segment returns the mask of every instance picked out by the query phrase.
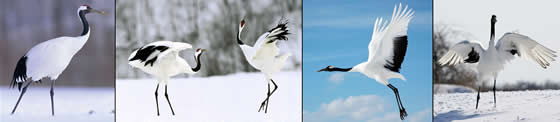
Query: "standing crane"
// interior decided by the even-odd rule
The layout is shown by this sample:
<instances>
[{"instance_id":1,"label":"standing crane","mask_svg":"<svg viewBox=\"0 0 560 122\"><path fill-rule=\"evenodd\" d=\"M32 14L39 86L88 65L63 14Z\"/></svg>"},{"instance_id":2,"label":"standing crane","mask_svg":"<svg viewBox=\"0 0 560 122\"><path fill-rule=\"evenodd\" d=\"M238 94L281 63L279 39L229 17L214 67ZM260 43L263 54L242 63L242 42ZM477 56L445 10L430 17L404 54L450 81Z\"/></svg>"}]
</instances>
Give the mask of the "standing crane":
<instances>
[{"instance_id":1,"label":"standing crane","mask_svg":"<svg viewBox=\"0 0 560 122\"><path fill-rule=\"evenodd\" d=\"M497 21L495 14L491 16L491 34L489 44L487 49L482 48L480 42L466 40L454 45L447 53L438 60L438 63L442 65L456 65L462 63L478 63L477 67L478 73L478 79L479 83L489 80L494 80L493 92L494 94L494 107L496 107L496 79L500 71L504 69L506 63L514 59L515 55L533 60L538 63L541 67L545 69L550 66L550 62L555 61L556 52L540 44L527 36L521 34L509 32L504 34L499 40L497 44L494 42L495 28L495 24ZM479 86L477 96L476 109L478 108L478 104L480 97L480 84Z\"/></svg>"},{"instance_id":2,"label":"standing crane","mask_svg":"<svg viewBox=\"0 0 560 122\"><path fill-rule=\"evenodd\" d=\"M192 75L196 73L200 70L201 66L200 57L205 50L199 48L195 50L195 54L196 66L194 67L190 66L185 60L178 55L180 51L192 48L191 44L179 42L165 41L158 41L146 45L136 50L130 55L129 60L129 64L134 67L138 68L147 73L155 76L158 80L158 84L155 91L155 96L157 111L157 115L160 115L159 109L158 96L158 90L161 83L165 83L165 97L171 109L172 115L175 115L173 108L169 100L167 89L168 81L170 77L183 73L186 73Z\"/></svg>"},{"instance_id":3,"label":"standing crane","mask_svg":"<svg viewBox=\"0 0 560 122\"><path fill-rule=\"evenodd\" d=\"M31 48L25 55L21 57L17 63L13 76L11 87L17 86L19 91L21 92L16 104L10 114L14 114L24 94L26 93L27 89L32 82L41 82L41 79L49 77L52 81L51 84L50 93L52 114L54 117L54 85L57 78L66 68L75 54L82 48L89 38L90 32L90 28L85 15L89 13L93 12L105 15L105 13L94 9L87 5L83 5L78 8L77 13L83 25L83 30L79 37L60 37L48 40L38 44Z\"/></svg>"},{"instance_id":4,"label":"standing crane","mask_svg":"<svg viewBox=\"0 0 560 122\"><path fill-rule=\"evenodd\" d=\"M273 28L261 35L253 46L249 46L241 41L241 33L246 24L245 17L241 21L239 27L237 38L237 43L241 49L246 59L251 66L261 71L265 76L265 80L267 81L268 87L267 97L261 104L258 111L259 112L264 109L264 112L267 113L268 105L270 96L276 91L278 87L272 78L273 74L280 71L285 64L287 58L292 55L290 53L279 55L279 49L276 44L278 41L276 40L288 40L287 36L289 33L287 27L287 21L283 22L281 21L277 26ZM270 92L270 83L274 84L274 89Z\"/></svg>"}]
</instances>

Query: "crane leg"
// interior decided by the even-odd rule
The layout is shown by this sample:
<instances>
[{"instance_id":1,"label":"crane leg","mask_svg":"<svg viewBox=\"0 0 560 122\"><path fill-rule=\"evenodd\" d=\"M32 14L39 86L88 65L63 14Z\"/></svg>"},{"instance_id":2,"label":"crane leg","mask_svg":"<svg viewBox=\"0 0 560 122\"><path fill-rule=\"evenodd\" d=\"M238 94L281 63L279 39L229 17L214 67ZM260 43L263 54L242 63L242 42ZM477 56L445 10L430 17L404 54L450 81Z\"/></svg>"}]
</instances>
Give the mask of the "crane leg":
<instances>
[{"instance_id":1,"label":"crane leg","mask_svg":"<svg viewBox=\"0 0 560 122\"><path fill-rule=\"evenodd\" d=\"M272 92L270 92L268 96L270 97L277 89L278 87L275 82L271 79L270 79L274 86L274 90L273 88ZM268 105L268 104L270 100L271 99L267 98L266 106L265 113L267 113Z\"/></svg>"},{"instance_id":2,"label":"crane leg","mask_svg":"<svg viewBox=\"0 0 560 122\"><path fill-rule=\"evenodd\" d=\"M480 98L480 85L478 90L477 97L476 105L475 109L479 108L478 107L478 105Z\"/></svg>"},{"instance_id":3,"label":"crane leg","mask_svg":"<svg viewBox=\"0 0 560 122\"><path fill-rule=\"evenodd\" d=\"M387 86L392 89L394 91L397 102L398 108L399 106L400 116L401 120L405 120L403 119L408 115L402 104L401 99L400 101L400 96L398 92L398 89L392 85L390 84Z\"/></svg>"},{"instance_id":4,"label":"crane leg","mask_svg":"<svg viewBox=\"0 0 560 122\"><path fill-rule=\"evenodd\" d=\"M496 79L494 79L493 93L494 97L494 107L496 107Z\"/></svg>"},{"instance_id":5,"label":"crane leg","mask_svg":"<svg viewBox=\"0 0 560 122\"><path fill-rule=\"evenodd\" d=\"M22 98L22 96L26 93L28 86L34 81L31 81L29 82L24 86L18 99L15 106L14 107L11 113L12 115L16 112L15 111L17 108Z\"/></svg>"},{"instance_id":6,"label":"crane leg","mask_svg":"<svg viewBox=\"0 0 560 122\"><path fill-rule=\"evenodd\" d=\"M52 109L51 113L52 111L52 115L53 117L55 113L54 112L54 98L53 100L54 94L54 87L55 81L53 80L51 84L50 94L51 102L51 111Z\"/></svg>"},{"instance_id":7,"label":"crane leg","mask_svg":"<svg viewBox=\"0 0 560 122\"><path fill-rule=\"evenodd\" d=\"M158 97L157 98L158 94L159 82L156 87L155 94L155 99L157 111L157 116L161 115L160 114L159 110Z\"/></svg>"},{"instance_id":8,"label":"crane leg","mask_svg":"<svg viewBox=\"0 0 560 122\"><path fill-rule=\"evenodd\" d=\"M170 108L173 116L175 115L173 108L169 100L168 94L167 91L167 83L165 86L165 96L168 102Z\"/></svg>"},{"instance_id":9,"label":"crane leg","mask_svg":"<svg viewBox=\"0 0 560 122\"><path fill-rule=\"evenodd\" d=\"M260 112L262 109L267 109L268 106L267 105L270 95L270 83L267 82L268 88L267 94L267 98L262 102L260 107L259 108L258 112ZM266 110L265 111L266 114Z\"/></svg>"}]
</instances>

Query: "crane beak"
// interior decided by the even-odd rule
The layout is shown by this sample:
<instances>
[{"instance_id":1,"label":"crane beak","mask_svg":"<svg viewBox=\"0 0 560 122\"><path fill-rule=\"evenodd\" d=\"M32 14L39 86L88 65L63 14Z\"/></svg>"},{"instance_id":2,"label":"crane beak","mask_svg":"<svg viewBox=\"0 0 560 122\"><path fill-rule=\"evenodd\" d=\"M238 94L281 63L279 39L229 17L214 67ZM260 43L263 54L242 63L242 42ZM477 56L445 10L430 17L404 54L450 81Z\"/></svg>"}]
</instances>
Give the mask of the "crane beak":
<instances>
[{"instance_id":1,"label":"crane beak","mask_svg":"<svg viewBox=\"0 0 560 122\"><path fill-rule=\"evenodd\" d=\"M316 72L328 71L327 68L324 68L319 70Z\"/></svg>"},{"instance_id":2,"label":"crane beak","mask_svg":"<svg viewBox=\"0 0 560 122\"><path fill-rule=\"evenodd\" d=\"M92 11L98 13L102 15L107 16L107 14L105 12L94 9L90 9L90 11Z\"/></svg>"}]
</instances>

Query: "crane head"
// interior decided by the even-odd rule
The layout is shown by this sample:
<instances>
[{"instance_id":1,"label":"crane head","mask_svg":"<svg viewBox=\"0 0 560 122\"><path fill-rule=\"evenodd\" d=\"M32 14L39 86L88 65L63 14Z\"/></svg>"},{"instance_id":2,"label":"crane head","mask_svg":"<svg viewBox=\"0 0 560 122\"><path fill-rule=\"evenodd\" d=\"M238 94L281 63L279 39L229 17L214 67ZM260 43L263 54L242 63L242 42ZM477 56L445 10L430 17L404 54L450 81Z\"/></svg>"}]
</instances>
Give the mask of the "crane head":
<instances>
[{"instance_id":1,"label":"crane head","mask_svg":"<svg viewBox=\"0 0 560 122\"><path fill-rule=\"evenodd\" d=\"M87 14L91 12L99 13L100 14L106 16L105 12L94 9L87 5L83 5L79 7L78 12L81 13L79 12L84 12L84 14Z\"/></svg>"},{"instance_id":2,"label":"crane head","mask_svg":"<svg viewBox=\"0 0 560 122\"><path fill-rule=\"evenodd\" d=\"M496 23L497 21L496 17L497 19L496 15L492 15L491 21L492 23Z\"/></svg>"},{"instance_id":3,"label":"crane head","mask_svg":"<svg viewBox=\"0 0 560 122\"><path fill-rule=\"evenodd\" d=\"M245 27L246 22L245 19L246 21L246 16L244 16L241 21L239 27L241 29Z\"/></svg>"},{"instance_id":4,"label":"crane head","mask_svg":"<svg viewBox=\"0 0 560 122\"><path fill-rule=\"evenodd\" d=\"M330 70L334 67L330 65L326 67L317 71L317 72L328 71L332 71Z\"/></svg>"},{"instance_id":5,"label":"crane head","mask_svg":"<svg viewBox=\"0 0 560 122\"><path fill-rule=\"evenodd\" d=\"M206 49L204 49L198 48L197 50L196 48L195 55L199 56L197 55L203 54L201 53L206 51Z\"/></svg>"}]
</instances>

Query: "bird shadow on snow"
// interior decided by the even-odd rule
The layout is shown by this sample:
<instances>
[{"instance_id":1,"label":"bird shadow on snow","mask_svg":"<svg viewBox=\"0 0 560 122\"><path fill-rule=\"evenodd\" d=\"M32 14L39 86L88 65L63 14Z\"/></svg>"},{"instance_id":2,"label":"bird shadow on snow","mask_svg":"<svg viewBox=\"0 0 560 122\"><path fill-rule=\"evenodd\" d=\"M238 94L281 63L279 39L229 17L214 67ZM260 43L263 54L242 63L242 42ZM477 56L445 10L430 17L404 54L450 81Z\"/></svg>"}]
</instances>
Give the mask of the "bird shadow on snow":
<instances>
[{"instance_id":1,"label":"bird shadow on snow","mask_svg":"<svg viewBox=\"0 0 560 122\"><path fill-rule=\"evenodd\" d=\"M499 114L497 113L486 113L482 114L478 113L466 113L462 111L458 110L453 110L446 113L442 113L435 116L434 117L434 122L450 122L454 120L464 120L479 117L487 116L495 114Z\"/></svg>"}]
</instances>

